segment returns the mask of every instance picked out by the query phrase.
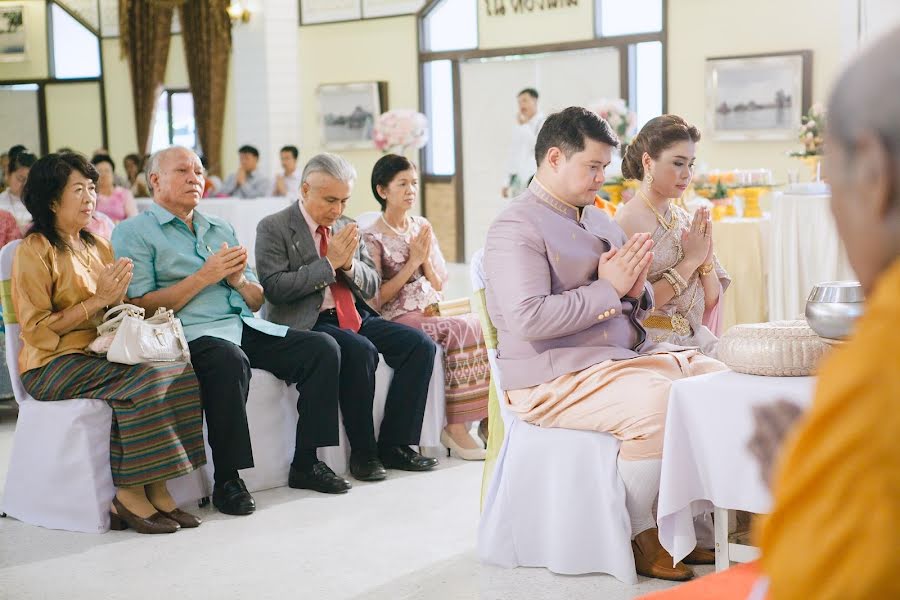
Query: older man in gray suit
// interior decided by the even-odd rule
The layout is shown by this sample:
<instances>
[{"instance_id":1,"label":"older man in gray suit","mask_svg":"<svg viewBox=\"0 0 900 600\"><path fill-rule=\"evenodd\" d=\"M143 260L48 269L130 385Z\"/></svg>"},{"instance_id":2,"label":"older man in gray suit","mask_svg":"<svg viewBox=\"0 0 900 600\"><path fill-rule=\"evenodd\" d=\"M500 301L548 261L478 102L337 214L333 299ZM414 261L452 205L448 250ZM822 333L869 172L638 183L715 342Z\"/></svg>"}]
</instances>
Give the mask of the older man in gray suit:
<instances>
[{"instance_id":1,"label":"older man in gray suit","mask_svg":"<svg viewBox=\"0 0 900 600\"><path fill-rule=\"evenodd\" d=\"M428 389L437 347L422 331L383 319L365 303L377 294L381 281L364 244L360 244L357 223L342 216L356 180L356 171L345 159L333 154L318 154L307 163L301 177L300 198L285 209L262 220L258 225L256 247L257 267L269 306L268 319L294 328L322 332L334 337L341 349L339 400L345 427L351 447L350 472L357 479L367 481L385 479L387 468L415 471L429 470L437 464L436 459L425 457L409 447L419 442ZM377 442L372 417L376 371L380 353L394 370Z\"/></svg>"},{"instance_id":2,"label":"older man in gray suit","mask_svg":"<svg viewBox=\"0 0 900 600\"><path fill-rule=\"evenodd\" d=\"M498 366L510 408L526 421L537 425L608 432L622 441L618 465L626 492L626 504L631 520L636 569L641 575L676 580L690 579L692 571L682 563L675 564L660 544L651 507L658 492L666 405L672 379L723 369L724 365L689 348L651 346L641 322L653 305L652 287L645 281L652 258L650 234L640 232L628 240L617 224L592 204L618 141L607 123L588 110L572 107L548 117L538 136L535 150L538 170L533 182L490 226L484 256L488 310L498 332ZM709 563L711 555L697 553L692 559Z\"/></svg>"}]
</instances>

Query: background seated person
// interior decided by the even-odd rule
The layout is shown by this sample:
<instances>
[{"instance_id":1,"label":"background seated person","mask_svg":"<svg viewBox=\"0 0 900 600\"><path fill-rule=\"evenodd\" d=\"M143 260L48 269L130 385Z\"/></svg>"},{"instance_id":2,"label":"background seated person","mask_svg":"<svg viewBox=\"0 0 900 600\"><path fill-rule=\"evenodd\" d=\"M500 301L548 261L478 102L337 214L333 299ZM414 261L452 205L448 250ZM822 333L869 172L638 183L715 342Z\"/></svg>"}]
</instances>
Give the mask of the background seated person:
<instances>
[{"instance_id":1,"label":"background seated person","mask_svg":"<svg viewBox=\"0 0 900 600\"><path fill-rule=\"evenodd\" d=\"M215 194L221 196L251 199L267 196L271 189L271 183L268 178L260 174L258 169L259 153L255 146L245 145L239 148L239 167L236 173L229 176Z\"/></svg>"},{"instance_id":2,"label":"background seated person","mask_svg":"<svg viewBox=\"0 0 900 600\"><path fill-rule=\"evenodd\" d=\"M138 214L136 201L130 190L115 183L115 166L111 158L104 154L98 154L93 157L91 161L101 176L97 185L97 210L107 215L115 224Z\"/></svg>"},{"instance_id":3,"label":"background seated person","mask_svg":"<svg viewBox=\"0 0 900 600\"><path fill-rule=\"evenodd\" d=\"M486 450L468 433L468 425L474 421L486 420L490 377L490 366L478 316L471 314L448 317L425 317L425 307L443 300L441 291L449 278L445 262L430 224L425 218L407 214L416 203L418 191L418 175L415 167L406 157L390 154L379 159L373 168L371 183L373 192L382 209L382 217L362 233L378 274L384 280L373 302L383 318L420 329L443 348L447 426L441 436L442 443L458 457L468 460L484 460Z\"/></svg>"},{"instance_id":4,"label":"background seated person","mask_svg":"<svg viewBox=\"0 0 900 600\"><path fill-rule=\"evenodd\" d=\"M660 544L652 508L659 489L662 446L669 389L673 380L726 368L695 350L652 346L640 322L653 305L652 287L645 281L653 257L649 233L639 233L628 239L606 213L592 205L618 141L609 124L592 112L575 106L547 117L536 143L537 173L529 188L497 217L489 229L484 254L487 308L498 333L498 363L510 408L523 420L538 426L608 432L621 441L618 465L625 489L637 572L650 577L678 580L690 579L692 571L682 563L676 564ZM691 557L708 562L714 558L708 553Z\"/></svg>"},{"instance_id":5,"label":"background seated person","mask_svg":"<svg viewBox=\"0 0 900 600\"><path fill-rule=\"evenodd\" d=\"M290 487L304 487L330 493L347 492L350 483L336 476L324 463L317 460L316 448L338 444L337 376L340 358L336 344L326 335L291 330L252 316L263 304L263 292L247 262L247 250L238 244L231 224L196 210L203 188L203 168L195 152L182 147L172 147L154 154L149 162L148 173L154 202L150 209L116 227L112 240L117 254L134 260L134 276L128 291L132 301L152 315L160 305L175 311L181 320L199 382L215 469L213 503L223 514L244 515L254 512L256 504L237 471L254 466L246 410L252 368L264 369L301 390L295 451L289 474Z\"/></svg>"},{"instance_id":6,"label":"background seated person","mask_svg":"<svg viewBox=\"0 0 900 600\"><path fill-rule=\"evenodd\" d=\"M55 401L76 398L93 398L107 401L112 409L110 460L113 482L117 489L111 508L113 529L124 529L127 524L139 533L173 533L180 527L198 527L200 519L179 509L166 489L166 482L206 463L198 383L190 363L144 363L131 366L109 362L106 358L86 354L86 347L96 338L98 326L107 307L121 303L132 277L132 262L126 258L115 260L109 242L86 231L95 205L97 172L83 156L75 154L51 154L34 163L23 197L33 217L33 226L15 253L11 293L21 329L22 347L19 357L20 378L27 392L38 401Z\"/></svg>"},{"instance_id":7,"label":"background seated person","mask_svg":"<svg viewBox=\"0 0 900 600\"><path fill-rule=\"evenodd\" d=\"M425 472L438 463L409 447L419 443L428 390L437 349L431 339L417 329L383 319L365 303L377 294L380 279L354 221L342 216L355 184L356 170L344 159L334 154L318 154L303 169L299 200L260 221L257 230L256 251L258 271L269 303L269 319L299 329L326 333L340 345L340 407L351 449L350 472L357 480L371 481L385 479L387 468ZM381 353L393 372L377 442L373 422L375 375Z\"/></svg>"}]
</instances>

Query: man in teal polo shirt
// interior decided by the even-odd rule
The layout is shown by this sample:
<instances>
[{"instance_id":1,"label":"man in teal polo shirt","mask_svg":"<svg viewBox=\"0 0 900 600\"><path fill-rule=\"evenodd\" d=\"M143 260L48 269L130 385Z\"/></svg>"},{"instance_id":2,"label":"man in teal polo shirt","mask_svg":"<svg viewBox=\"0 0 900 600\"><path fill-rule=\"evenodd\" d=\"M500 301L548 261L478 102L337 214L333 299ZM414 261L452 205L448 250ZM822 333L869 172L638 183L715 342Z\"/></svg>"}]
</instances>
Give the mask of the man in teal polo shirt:
<instances>
[{"instance_id":1,"label":"man in teal polo shirt","mask_svg":"<svg viewBox=\"0 0 900 600\"><path fill-rule=\"evenodd\" d=\"M289 475L289 486L339 494L351 488L349 481L337 476L315 455L318 447L338 445L338 377L340 369L340 350L329 335L292 329L253 317L264 301L263 290L247 263L247 250L239 245L231 225L221 219L197 211L204 184L202 163L192 150L175 146L152 155L147 175L155 203L149 210L118 225L111 240L118 256L134 260L134 276L127 292L132 301L151 315L161 306L174 310L182 322L191 353L191 361L198 378L215 469L214 506L226 514L250 514L256 507L237 470L254 466L245 408L252 368L265 369L301 390L295 452Z\"/></svg>"}]
</instances>

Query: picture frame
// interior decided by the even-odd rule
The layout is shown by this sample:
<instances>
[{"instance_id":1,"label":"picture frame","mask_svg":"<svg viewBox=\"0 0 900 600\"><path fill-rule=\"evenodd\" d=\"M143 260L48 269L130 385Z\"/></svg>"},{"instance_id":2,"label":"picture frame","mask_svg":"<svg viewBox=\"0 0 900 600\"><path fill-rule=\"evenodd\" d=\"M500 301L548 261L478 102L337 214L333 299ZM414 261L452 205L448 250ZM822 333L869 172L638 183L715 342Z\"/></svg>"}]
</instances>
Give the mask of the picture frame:
<instances>
[{"instance_id":1,"label":"picture frame","mask_svg":"<svg viewBox=\"0 0 900 600\"><path fill-rule=\"evenodd\" d=\"M25 6L20 4L0 4L0 62L21 62L26 60L27 54L26 22L25 17Z\"/></svg>"},{"instance_id":2,"label":"picture frame","mask_svg":"<svg viewBox=\"0 0 900 600\"><path fill-rule=\"evenodd\" d=\"M372 139L372 130L375 121L386 109L387 82L374 81L342 84L320 84L315 92L319 109L319 120L323 147L330 150L365 149L374 149L374 143Z\"/></svg>"},{"instance_id":3,"label":"picture frame","mask_svg":"<svg viewBox=\"0 0 900 600\"><path fill-rule=\"evenodd\" d=\"M300 0L300 25L307 25L329 23L362 19L362 5L361 0Z\"/></svg>"},{"instance_id":4,"label":"picture frame","mask_svg":"<svg viewBox=\"0 0 900 600\"><path fill-rule=\"evenodd\" d=\"M707 58L706 63L706 125L714 140L724 141L783 140L795 140L801 123L801 118L809 109L811 102L812 50L754 55Z\"/></svg>"},{"instance_id":5,"label":"picture frame","mask_svg":"<svg viewBox=\"0 0 900 600\"><path fill-rule=\"evenodd\" d=\"M415 14L420 10L425 3L424 0L362 0L362 15L365 19L391 16Z\"/></svg>"}]
</instances>

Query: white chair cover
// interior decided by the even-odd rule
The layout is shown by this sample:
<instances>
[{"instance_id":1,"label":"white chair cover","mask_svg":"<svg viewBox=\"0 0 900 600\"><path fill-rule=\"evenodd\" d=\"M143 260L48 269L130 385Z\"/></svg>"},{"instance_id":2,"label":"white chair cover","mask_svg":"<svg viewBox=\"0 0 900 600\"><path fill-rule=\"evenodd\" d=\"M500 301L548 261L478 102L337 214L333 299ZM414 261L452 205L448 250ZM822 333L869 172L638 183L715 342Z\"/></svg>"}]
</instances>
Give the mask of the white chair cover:
<instances>
[{"instance_id":1,"label":"white chair cover","mask_svg":"<svg viewBox=\"0 0 900 600\"><path fill-rule=\"evenodd\" d=\"M625 491L617 470L618 441L609 434L553 428L540 428L522 421L500 401L505 429L505 435L484 503L479 529L478 552L481 561L506 567L528 566L543 567L560 574L607 573L628 584L637 583L631 544L631 526L625 503ZM482 266L483 251L479 250L473 257L471 267L473 286L476 290L485 288ZM496 362L496 355L492 350L490 356L493 380L501 398L504 390Z\"/></svg>"}]
</instances>

